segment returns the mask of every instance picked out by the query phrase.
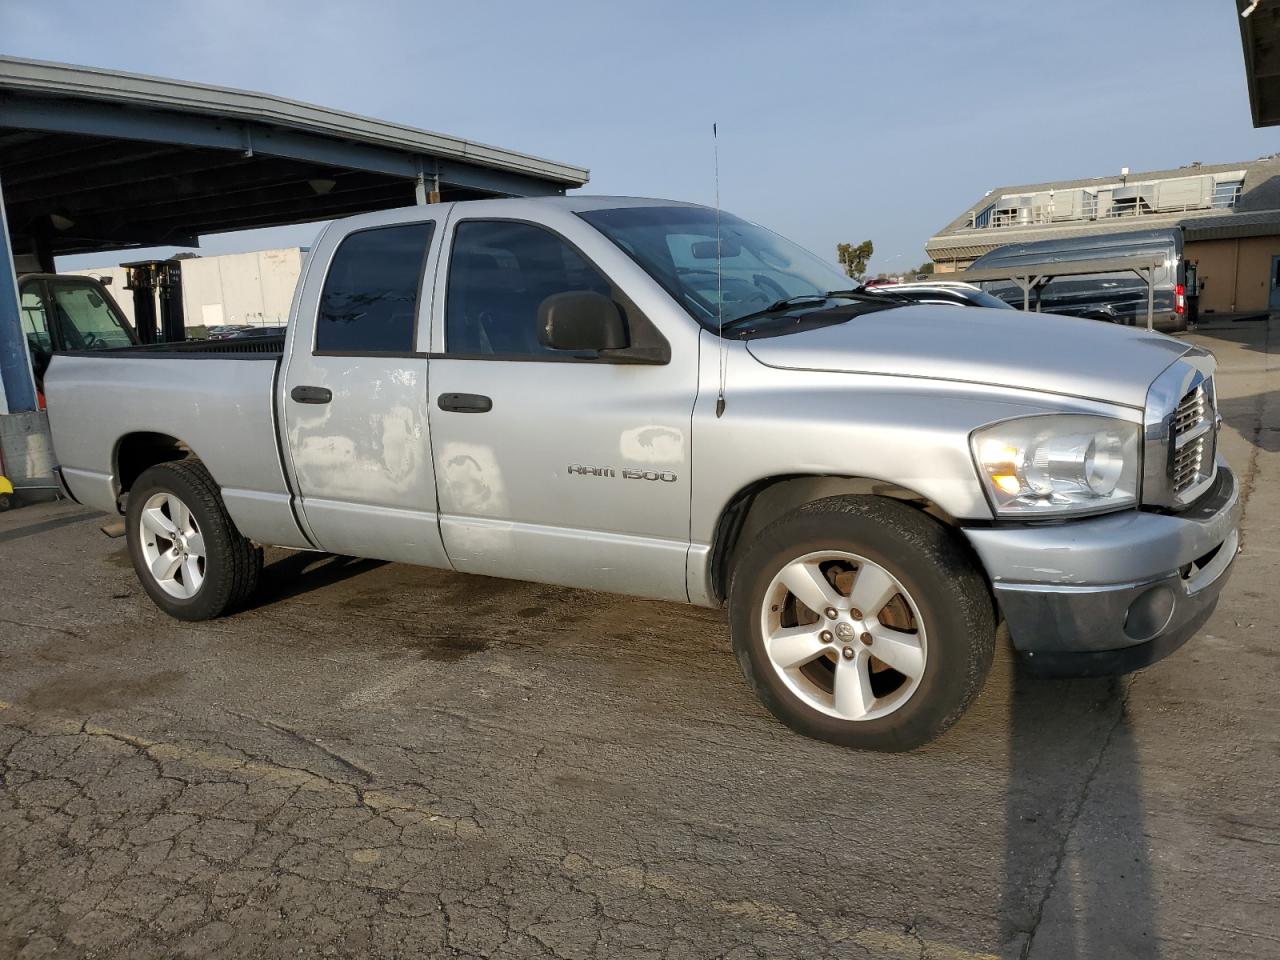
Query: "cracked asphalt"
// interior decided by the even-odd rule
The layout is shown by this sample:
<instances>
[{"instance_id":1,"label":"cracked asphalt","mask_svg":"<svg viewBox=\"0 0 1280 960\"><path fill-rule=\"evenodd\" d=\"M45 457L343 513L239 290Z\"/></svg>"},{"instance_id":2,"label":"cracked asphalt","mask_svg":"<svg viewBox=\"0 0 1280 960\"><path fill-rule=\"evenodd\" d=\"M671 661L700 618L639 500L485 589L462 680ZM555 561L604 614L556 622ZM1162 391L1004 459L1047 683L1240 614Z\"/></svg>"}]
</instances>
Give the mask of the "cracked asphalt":
<instances>
[{"instance_id":1,"label":"cracked asphalt","mask_svg":"<svg viewBox=\"0 0 1280 960\"><path fill-rule=\"evenodd\" d=\"M1280 957L1280 712L1277 708L1280 546L1280 322L1207 325L1193 338L1219 353L1224 450L1248 489L1242 557L1214 618L1188 647L1144 672L1120 679L1051 682L1025 674L1003 649L980 701L944 739L909 755L866 755L801 739L768 717L741 682L719 612L372 562L274 552L255 608L210 624L181 624L158 613L135 582L121 542L99 534L101 519L70 503L29 507L0 516L0 958L140 957L845 958Z\"/></svg>"}]
</instances>

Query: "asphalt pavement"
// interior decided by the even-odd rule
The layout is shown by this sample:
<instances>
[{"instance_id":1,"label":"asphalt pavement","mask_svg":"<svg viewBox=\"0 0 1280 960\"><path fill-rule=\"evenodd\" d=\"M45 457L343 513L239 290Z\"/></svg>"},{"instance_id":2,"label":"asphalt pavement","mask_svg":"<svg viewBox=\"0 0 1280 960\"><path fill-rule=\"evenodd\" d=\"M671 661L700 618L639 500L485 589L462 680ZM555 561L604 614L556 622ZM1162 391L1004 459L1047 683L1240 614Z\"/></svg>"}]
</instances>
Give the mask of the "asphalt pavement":
<instances>
[{"instance_id":1,"label":"asphalt pavement","mask_svg":"<svg viewBox=\"0 0 1280 960\"><path fill-rule=\"evenodd\" d=\"M802 739L768 717L740 679L721 612L368 561L270 551L265 585L252 608L222 621L185 625L161 615L136 583L122 543L99 533L104 518L68 502L0 514L0 958L95 957L839 958L1280 958L1280 711L1276 704L1280 643L1280 322L1208 323L1190 338L1218 353L1224 453L1245 481L1243 552L1214 617L1190 645L1148 670L1121 678L1053 682L1026 674L1003 644L983 695L962 721L938 742L904 756L860 753Z\"/></svg>"}]
</instances>

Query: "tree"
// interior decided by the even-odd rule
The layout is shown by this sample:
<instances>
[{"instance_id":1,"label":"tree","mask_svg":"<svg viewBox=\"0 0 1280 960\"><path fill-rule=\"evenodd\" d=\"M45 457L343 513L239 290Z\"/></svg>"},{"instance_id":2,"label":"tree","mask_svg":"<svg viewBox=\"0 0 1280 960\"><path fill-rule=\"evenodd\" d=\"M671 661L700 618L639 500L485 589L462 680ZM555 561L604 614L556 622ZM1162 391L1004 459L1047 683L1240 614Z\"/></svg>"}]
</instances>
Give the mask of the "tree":
<instances>
[{"instance_id":1,"label":"tree","mask_svg":"<svg viewBox=\"0 0 1280 960\"><path fill-rule=\"evenodd\" d=\"M837 254L839 262L848 276L853 279L859 280L865 275L868 262L875 250L872 241L866 240L858 244L837 243Z\"/></svg>"},{"instance_id":2,"label":"tree","mask_svg":"<svg viewBox=\"0 0 1280 960\"><path fill-rule=\"evenodd\" d=\"M915 275L933 275L935 267L932 260L923 262L915 271Z\"/></svg>"}]
</instances>

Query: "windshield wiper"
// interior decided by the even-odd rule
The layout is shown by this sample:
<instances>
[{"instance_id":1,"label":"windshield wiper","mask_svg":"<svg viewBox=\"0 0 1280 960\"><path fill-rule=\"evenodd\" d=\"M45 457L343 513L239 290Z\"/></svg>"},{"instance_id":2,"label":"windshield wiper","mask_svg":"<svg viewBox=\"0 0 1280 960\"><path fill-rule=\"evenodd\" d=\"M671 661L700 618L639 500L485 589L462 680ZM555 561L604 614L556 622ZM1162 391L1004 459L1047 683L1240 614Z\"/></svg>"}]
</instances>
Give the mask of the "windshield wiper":
<instances>
[{"instance_id":1,"label":"windshield wiper","mask_svg":"<svg viewBox=\"0 0 1280 960\"><path fill-rule=\"evenodd\" d=\"M721 329L726 332L747 323L793 307L809 305L819 305L831 299L848 299L883 303L887 298L903 302L913 302L899 295L872 293L862 288L857 289L833 290L820 294L811 294L795 296L778 300L766 308L724 322Z\"/></svg>"},{"instance_id":2,"label":"windshield wiper","mask_svg":"<svg viewBox=\"0 0 1280 960\"><path fill-rule=\"evenodd\" d=\"M747 322L762 318L789 308L811 304L816 305L821 304L832 298L830 294L809 294L780 299L764 309L731 319L722 324L721 331L728 331Z\"/></svg>"}]
</instances>

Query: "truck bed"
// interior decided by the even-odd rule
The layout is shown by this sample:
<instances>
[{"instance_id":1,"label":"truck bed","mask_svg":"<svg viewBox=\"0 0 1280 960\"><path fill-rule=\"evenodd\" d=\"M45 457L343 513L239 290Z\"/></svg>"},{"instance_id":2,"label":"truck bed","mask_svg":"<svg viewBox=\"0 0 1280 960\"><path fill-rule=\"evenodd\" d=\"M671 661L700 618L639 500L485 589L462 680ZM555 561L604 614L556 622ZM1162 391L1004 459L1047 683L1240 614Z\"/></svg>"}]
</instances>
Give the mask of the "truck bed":
<instances>
[{"instance_id":1,"label":"truck bed","mask_svg":"<svg viewBox=\"0 0 1280 960\"><path fill-rule=\"evenodd\" d=\"M55 354L45 378L48 412L57 457L70 490L80 502L114 513L120 486L116 475L120 447L141 433L173 438L202 460L221 488L228 511L240 531L253 539L286 546L307 546L294 517L277 434L276 391L283 336L151 345L110 350Z\"/></svg>"}]
</instances>

